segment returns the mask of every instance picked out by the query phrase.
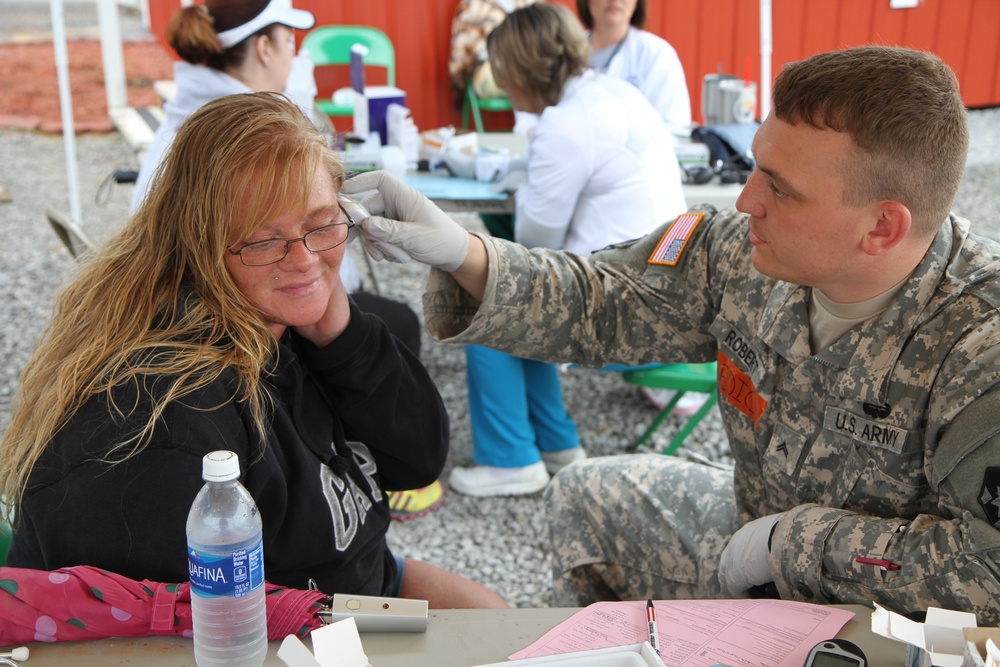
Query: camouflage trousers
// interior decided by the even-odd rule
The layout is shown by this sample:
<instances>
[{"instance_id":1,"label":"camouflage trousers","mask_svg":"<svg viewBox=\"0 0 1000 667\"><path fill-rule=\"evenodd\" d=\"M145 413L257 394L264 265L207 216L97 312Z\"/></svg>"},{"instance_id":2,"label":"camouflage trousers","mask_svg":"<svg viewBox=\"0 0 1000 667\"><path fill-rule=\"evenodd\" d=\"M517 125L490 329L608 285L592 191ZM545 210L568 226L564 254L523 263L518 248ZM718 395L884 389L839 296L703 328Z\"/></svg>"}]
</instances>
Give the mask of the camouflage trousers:
<instances>
[{"instance_id":1,"label":"camouflage trousers","mask_svg":"<svg viewBox=\"0 0 1000 667\"><path fill-rule=\"evenodd\" d=\"M591 458L566 467L556 475L544 493L552 547L554 606L582 606L598 600L722 598L717 572L721 553L737 526L732 472L657 454Z\"/></svg>"}]
</instances>

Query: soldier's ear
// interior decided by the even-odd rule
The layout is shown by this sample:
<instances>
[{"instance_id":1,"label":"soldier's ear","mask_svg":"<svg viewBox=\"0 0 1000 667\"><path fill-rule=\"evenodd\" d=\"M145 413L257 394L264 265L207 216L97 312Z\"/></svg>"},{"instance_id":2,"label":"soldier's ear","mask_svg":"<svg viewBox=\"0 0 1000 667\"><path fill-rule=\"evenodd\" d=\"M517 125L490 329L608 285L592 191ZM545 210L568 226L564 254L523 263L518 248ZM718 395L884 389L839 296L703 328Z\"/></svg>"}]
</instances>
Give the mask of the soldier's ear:
<instances>
[{"instance_id":1,"label":"soldier's ear","mask_svg":"<svg viewBox=\"0 0 1000 667\"><path fill-rule=\"evenodd\" d=\"M912 218L909 209L903 204L893 201L883 201L875 205L873 211L874 215L871 227L862 239L862 250L869 255L878 255L895 247L904 240L911 230Z\"/></svg>"}]
</instances>

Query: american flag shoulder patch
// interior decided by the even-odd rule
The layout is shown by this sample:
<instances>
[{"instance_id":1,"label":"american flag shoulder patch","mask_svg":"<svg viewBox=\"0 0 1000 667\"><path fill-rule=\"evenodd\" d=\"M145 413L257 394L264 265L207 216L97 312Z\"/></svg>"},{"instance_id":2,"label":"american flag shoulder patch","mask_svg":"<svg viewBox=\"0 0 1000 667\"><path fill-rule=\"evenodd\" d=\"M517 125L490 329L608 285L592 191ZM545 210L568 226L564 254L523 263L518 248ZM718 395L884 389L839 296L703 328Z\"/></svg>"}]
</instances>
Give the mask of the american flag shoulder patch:
<instances>
[{"instance_id":1,"label":"american flag shoulder patch","mask_svg":"<svg viewBox=\"0 0 1000 667\"><path fill-rule=\"evenodd\" d=\"M679 259L691 235L704 217L705 213L686 213L677 217L673 223L666 231L648 260L648 264L657 264L675 266Z\"/></svg>"}]
</instances>

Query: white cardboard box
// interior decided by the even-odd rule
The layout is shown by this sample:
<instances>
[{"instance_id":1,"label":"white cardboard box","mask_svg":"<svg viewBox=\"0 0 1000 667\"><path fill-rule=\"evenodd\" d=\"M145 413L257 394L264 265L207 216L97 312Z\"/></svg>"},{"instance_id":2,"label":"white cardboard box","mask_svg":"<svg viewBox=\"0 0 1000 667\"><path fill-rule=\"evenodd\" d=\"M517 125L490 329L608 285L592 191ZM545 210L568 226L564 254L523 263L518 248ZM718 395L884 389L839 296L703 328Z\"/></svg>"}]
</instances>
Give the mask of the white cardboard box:
<instances>
[{"instance_id":1,"label":"white cardboard box","mask_svg":"<svg viewBox=\"0 0 1000 667\"><path fill-rule=\"evenodd\" d=\"M908 644L904 665L911 667L962 667L966 643L963 629L977 627L976 615L968 612L961 612L933 607L928 607L925 623L919 623L897 613L889 611L876 604L871 619L871 628L874 633Z\"/></svg>"},{"instance_id":2,"label":"white cardboard box","mask_svg":"<svg viewBox=\"0 0 1000 667\"><path fill-rule=\"evenodd\" d=\"M480 665L476 667L522 667L532 665L546 665L552 667L666 667L648 642L638 644L551 655L547 656Z\"/></svg>"}]
</instances>

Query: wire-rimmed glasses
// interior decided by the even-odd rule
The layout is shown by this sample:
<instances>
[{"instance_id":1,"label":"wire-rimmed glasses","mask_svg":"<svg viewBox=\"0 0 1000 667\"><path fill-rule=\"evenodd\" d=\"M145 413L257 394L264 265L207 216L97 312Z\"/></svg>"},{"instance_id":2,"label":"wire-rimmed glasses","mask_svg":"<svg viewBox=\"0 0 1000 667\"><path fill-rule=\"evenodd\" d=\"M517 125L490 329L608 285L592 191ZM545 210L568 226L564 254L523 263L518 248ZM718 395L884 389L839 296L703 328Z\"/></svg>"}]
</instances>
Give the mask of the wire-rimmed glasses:
<instances>
[{"instance_id":1,"label":"wire-rimmed glasses","mask_svg":"<svg viewBox=\"0 0 1000 667\"><path fill-rule=\"evenodd\" d=\"M346 242L350 235L350 231L357 224L339 200L338 205L346 218L346 222L338 222L318 228L307 233L302 237L291 239L274 239L247 244L237 251L231 247L227 248L228 252L239 256L243 264L249 266L263 266L279 262L287 256L289 247L292 243L301 241L310 252L315 253L332 249Z\"/></svg>"}]
</instances>

